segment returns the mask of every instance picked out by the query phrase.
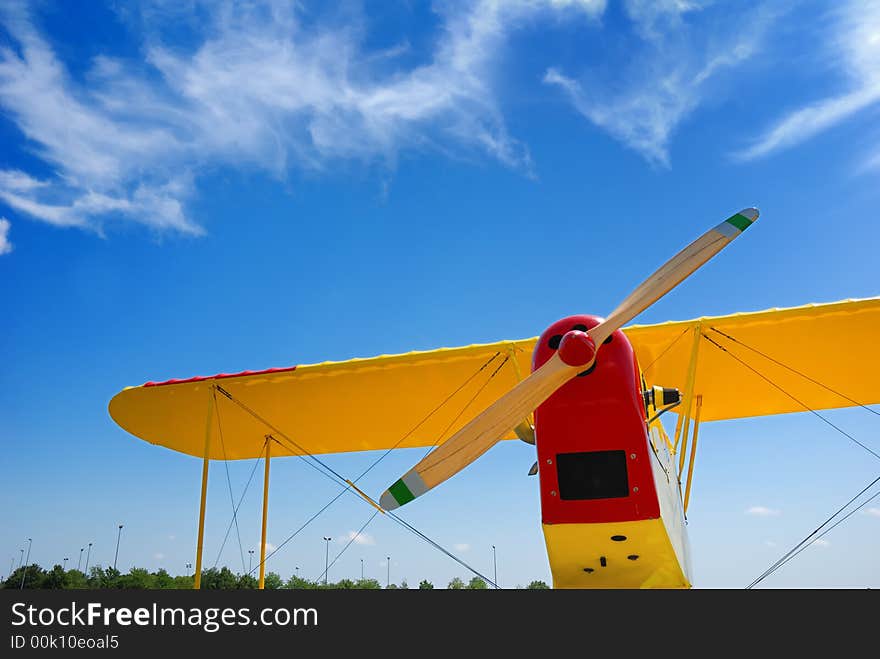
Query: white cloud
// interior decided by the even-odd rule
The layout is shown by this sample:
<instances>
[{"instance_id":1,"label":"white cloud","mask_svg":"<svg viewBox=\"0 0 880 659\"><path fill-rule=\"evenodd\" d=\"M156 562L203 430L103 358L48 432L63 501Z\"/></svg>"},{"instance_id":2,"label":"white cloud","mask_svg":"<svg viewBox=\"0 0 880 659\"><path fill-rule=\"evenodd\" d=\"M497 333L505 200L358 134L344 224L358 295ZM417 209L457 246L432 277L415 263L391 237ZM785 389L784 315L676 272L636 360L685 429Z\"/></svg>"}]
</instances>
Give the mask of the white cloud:
<instances>
[{"instance_id":1,"label":"white cloud","mask_svg":"<svg viewBox=\"0 0 880 659\"><path fill-rule=\"evenodd\" d=\"M829 541L820 538L812 542L811 544L816 545L816 546L825 548L830 546L831 543Z\"/></svg>"},{"instance_id":2,"label":"white cloud","mask_svg":"<svg viewBox=\"0 0 880 659\"><path fill-rule=\"evenodd\" d=\"M880 517L880 508L876 507L872 507L865 509L861 512L863 514L876 517Z\"/></svg>"},{"instance_id":3,"label":"white cloud","mask_svg":"<svg viewBox=\"0 0 880 659\"><path fill-rule=\"evenodd\" d=\"M756 516L767 517L774 516L778 516L782 513L780 510L758 505L748 508L745 512L746 514Z\"/></svg>"},{"instance_id":4,"label":"white cloud","mask_svg":"<svg viewBox=\"0 0 880 659\"><path fill-rule=\"evenodd\" d=\"M832 127L861 111L880 102L880 0L857 0L849 2L838 8L832 28L831 51L829 56L837 69L847 80L845 84L846 90L841 93L813 101L783 117L756 139L751 146L735 155L742 160L755 159L798 144Z\"/></svg>"},{"instance_id":5,"label":"white cloud","mask_svg":"<svg viewBox=\"0 0 880 659\"><path fill-rule=\"evenodd\" d=\"M764 544L768 547L773 548L777 547L777 543L773 541L769 540L766 540Z\"/></svg>"},{"instance_id":6,"label":"white cloud","mask_svg":"<svg viewBox=\"0 0 880 659\"><path fill-rule=\"evenodd\" d=\"M465 552L469 550L470 549L470 545L466 543L457 543L459 544L454 544L453 547L456 551L461 552Z\"/></svg>"},{"instance_id":7,"label":"white cloud","mask_svg":"<svg viewBox=\"0 0 880 659\"><path fill-rule=\"evenodd\" d=\"M165 554L160 552L153 554L153 558L157 560L161 560L165 558Z\"/></svg>"},{"instance_id":8,"label":"white cloud","mask_svg":"<svg viewBox=\"0 0 880 659\"><path fill-rule=\"evenodd\" d=\"M8 236L11 224L6 218L0 218L0 255L6 254L11 252L13 248L12 244L9 240Z\"/></svg>"},{"instance_id":9,"label":"white cloud","mask_svg":"<svg viewBox=\"0 0 880 659\"><path fill-rule=\"evenodd\" d=\"M355 530L350 530L343 536L336 539L341 544L346 544L353 540L354 544L363 545L375 545L375 538L369 534L362 532L359 535Z\"/></svg>"},{"instance_id":10,"label":"white cloud","mask_svg":"<svg viewBox=\"0 0 880 659\"><path fill-rule=\"evenodd\" d=\"M603 78L591 69L576 76L569 76L552 67L546 70L543 82L560 88L579 113L655 165L669 166L669 143L674 129L702 103L720 74L735 68L755 55L775 14L766 7L740 17L732 15L724 21L724 30L711 29L702 24L690 24L682 19L685 14L702 8L705 3L670 0L658 3L640 0L627 3L626 7L639 39L631 38L619 59L606 69L612 73Z\"/></svg>"},{"instance_id":11,"label":"white cloud","mask_svg":"<svg viewBox=\"0 0 880 659\"><path fill-rule=\"evenodd\" d=\"M377 162L392 169L401 151L434 149L444 153L484 153L510 167L531 171L529 151L508 133L492 86L509 32L541 12L576 12L593 18L604 12L605 0L483 0L472 5L451 4L437 10L442 24L428 60L407 67L399 58L405 46L370 52L364 45L369 21L356 14L341 24L311 11L306 21L298 4L267 2L205 4L199 23L186 4L147 3L139 10L127 7L120 12L137 13L144 32L143 63L99 54L80 78L71 74L22 4L0 8L0 21L14 44L0 48L0 105L28 140L32 151L54 169L54 176L38 178L14 169L0 173L0 199L21 214L59 226L101 229L110 219L123 218L163 230L199 235L204 229L185 211L200 173L218 166L259 169L281 179L291 171L328 172L337 161ZM171 46L161 38L168 26L188 22L196 37L192 48Z\"/></svg>"}]
</instances>

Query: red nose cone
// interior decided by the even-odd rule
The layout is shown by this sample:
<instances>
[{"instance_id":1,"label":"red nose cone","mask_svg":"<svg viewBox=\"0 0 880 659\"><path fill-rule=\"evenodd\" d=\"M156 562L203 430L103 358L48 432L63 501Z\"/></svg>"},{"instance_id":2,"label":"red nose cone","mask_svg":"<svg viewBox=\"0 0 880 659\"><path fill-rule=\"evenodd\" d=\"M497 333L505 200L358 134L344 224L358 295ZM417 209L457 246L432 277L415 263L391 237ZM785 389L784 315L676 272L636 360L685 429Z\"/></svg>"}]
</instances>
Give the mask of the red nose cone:
<instances>
[{"instance_id":1,"label":"red nose cone","mask_svg":"<svg viewBox=\"0 0 880 659\"><path fill-rule=\"evenodd\" d=\"M592 362L595 356L596 352L595 344L588 334L582 331L577 330L573 330L566 333L561 340L558 349L558 353L563 362L570 366L585 366Z\"/></svg>"}]
</instances>

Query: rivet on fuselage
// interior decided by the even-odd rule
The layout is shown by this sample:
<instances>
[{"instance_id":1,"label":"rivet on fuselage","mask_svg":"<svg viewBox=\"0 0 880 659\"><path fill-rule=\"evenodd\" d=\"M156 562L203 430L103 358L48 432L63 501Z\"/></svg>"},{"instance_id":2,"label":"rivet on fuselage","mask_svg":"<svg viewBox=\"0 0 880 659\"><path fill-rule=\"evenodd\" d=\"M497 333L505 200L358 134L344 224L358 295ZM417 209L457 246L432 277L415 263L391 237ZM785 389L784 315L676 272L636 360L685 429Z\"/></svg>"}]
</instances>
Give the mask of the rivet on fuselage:
<instances>
[{"instance_id":1,"label":"rivet on fuselage","mask_svg":"<svg viewBox=\"0 0 880 659\"><path fill-rule=\"evenodd\" d=\"M634 488L633 486L633 493L638 493L639 489L636 485Z\"/></svg>"},{"instance_id":2,"label":"rivet on fuselage","mask_svg":"<svg viewBox=\"0 0 880 659\"><path fill-rule=\"evenodd\" d=\"M631 453L630 456L631 459L634 460L636 459L637 455L635 453Z\"/></svg>"},{"instance_id":3,"label":"rivet on fuselage","mask_svg":"<svg viewBox=\"0 0 880 659\"><path fill-rule=\"evenodd\" d=\"M554 490L551 490L550 494L555 497L557 494L558 493Z\"/></svg>"},{"instance_id":4,"label":"rivet on fuselage","mask_svg":"<svg viewBox=\"0 0 880 659\"><path fill-rule=\"evenodd\" d=\"M548 465L551 464L552 464L552 459L547 459L547 461L546 461Z\"/></svg>"}]
</instances>

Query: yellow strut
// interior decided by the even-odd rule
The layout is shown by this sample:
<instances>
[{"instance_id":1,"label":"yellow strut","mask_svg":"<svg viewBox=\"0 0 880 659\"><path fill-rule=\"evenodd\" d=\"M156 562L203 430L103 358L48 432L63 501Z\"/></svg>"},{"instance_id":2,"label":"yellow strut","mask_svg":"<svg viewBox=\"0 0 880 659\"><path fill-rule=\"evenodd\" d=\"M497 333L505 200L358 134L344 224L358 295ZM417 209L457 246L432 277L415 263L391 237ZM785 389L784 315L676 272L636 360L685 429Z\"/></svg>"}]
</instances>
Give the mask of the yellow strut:
<instances>
[{"instance_id":1,"label":"yellow strut","mask_svg":"<svg viewBox=\"0 0 880 659\"><path fill-rule=\"evenodd\" d=\"M267 525L268 497L270 466L270 451L272 439L271 436L266 436L266 443L263 497L262 520L262 528L260 554L259 579L258 589L264 589L265 583L265 563L266 559Z\"/></svg>"},{"instance_id":2,"label":"yellow strut","mask_svg":"<svg viewBox=\"0 0 880 659\"><path fill-rule=\"evenodd\" d=\"M204 527L206 504L207 485L209 466L209 450L212 426L214 407L214 386L212 383L208 389L209 395L207 419L206 422L204 452L201 487L196 564L194 579L194 589L200 589L204 532Z\"/></svg>"},{"instance_id":3,"label":"yellow strut","mask_svg":"<svg viewBox=\"0 0 880 659\"><path fill-rule=\"evenodd\" d=\"M683 410L679 417L679 423L684 422L681 437L677 434L675 443L676 451L679 447L679 439L681 439L681 451L679 457L678 480L680 485L683 469L689 433L696 373L699 351L700 341L702 334L702 323L697 323L694 329L694 337L693 341L683 404Z\"/></svg>"},{"instance_id":4,"label":"yellow strut","mask_svg":"<svg viewBox=\"0 0 880 659\"><path fill-rule=\"evenodd\" d=\"M702 395L696 396L696 408L694 422L692 443L691 447L687 478L684 502L684 512L687 512L691 487L696 452L702 402Z\"/></svg>"}]
</instances>

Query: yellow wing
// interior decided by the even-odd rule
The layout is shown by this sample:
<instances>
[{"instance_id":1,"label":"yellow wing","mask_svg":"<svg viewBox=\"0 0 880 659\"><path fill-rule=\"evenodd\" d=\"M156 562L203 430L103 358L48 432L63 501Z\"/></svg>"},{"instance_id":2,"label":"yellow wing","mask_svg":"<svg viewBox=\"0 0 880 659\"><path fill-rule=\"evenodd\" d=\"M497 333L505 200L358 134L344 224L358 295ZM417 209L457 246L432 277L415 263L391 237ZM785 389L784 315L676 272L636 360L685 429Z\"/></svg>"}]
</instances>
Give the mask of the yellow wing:
<instances>
[{"instance_id":1,"label":"yellow wing","mask_svg":"<svg viewBox=\"0 0 880 659\"><path fill-rule=\"evenodd\" d=\"M880 301L879 297L698 319L653 325L631 326L625 330L636 351L647 382L685 390L695 333L698 327L703 336L699 341L694 393L703 396L702 421L732 419L806 411L805 405L814 410L880 403L880 387L876 384L880 370Z\"/></svg>"},{"instance_id":2,"label":"yellow wing","mask_svg":"<svg viewBox=\"0 0 880 659\"><path fill-rule=\"evenodd\" d=\"M125 389L110 400L109 413L122 428L146 441L199 457L203 456L212 387L220 387L211 419L212 432L207 454L212 459L245 459L261 455L265 435L274 432L264 421L271 423L309 453L317 454L433 445L445 439L507 391L529 369L535 338L345 361L155 383ZM650 383L684 388L695 328L813 409L880 403L880 389L873 382L880 368L880 297L625 328ZM701 337L695 391L703 396L702 418L706 421L802 411L803 407L707 340ZM840 393L833 393L745 347L751 347ZM288 450L273 446L273 456L297 454L297 448L288 444ZM736 343L714 330L719 330L741 342Z\"/></svg>"}]
</instances>

